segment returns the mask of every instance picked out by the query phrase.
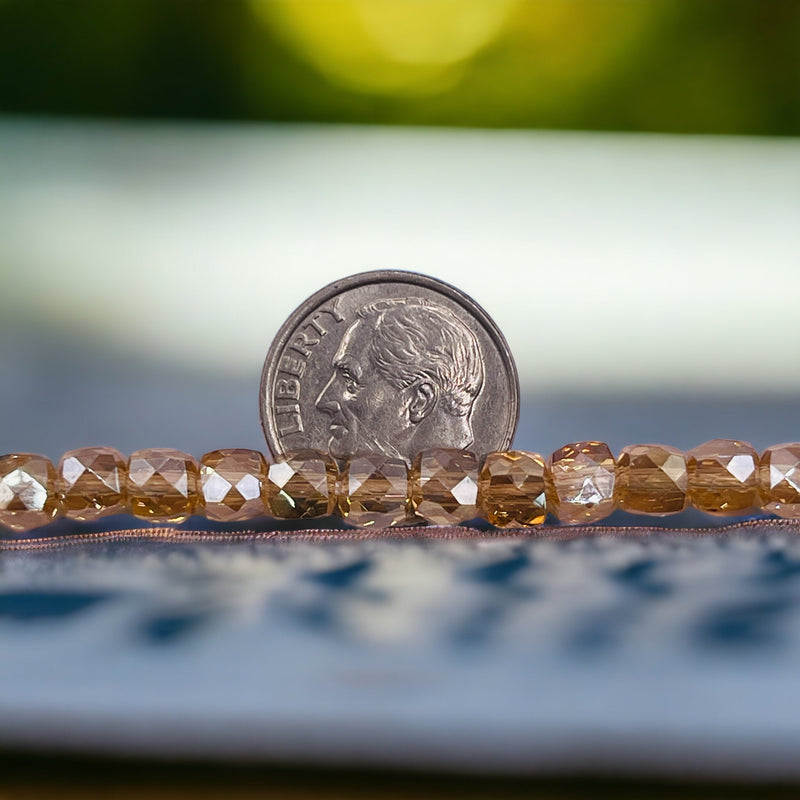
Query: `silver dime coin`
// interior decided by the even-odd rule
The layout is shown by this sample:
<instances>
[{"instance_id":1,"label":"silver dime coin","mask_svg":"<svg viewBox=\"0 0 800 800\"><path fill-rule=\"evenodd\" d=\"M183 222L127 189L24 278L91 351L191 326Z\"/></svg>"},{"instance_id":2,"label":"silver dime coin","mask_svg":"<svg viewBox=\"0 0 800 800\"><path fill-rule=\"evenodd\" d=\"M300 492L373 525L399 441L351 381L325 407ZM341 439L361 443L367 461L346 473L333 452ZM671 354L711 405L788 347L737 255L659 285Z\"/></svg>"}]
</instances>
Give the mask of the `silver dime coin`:
<instances>
[{"instance_id":1,"label":"silver dime coin","mask_svg":"<svg viewBox=\"0 0 800 800\"><path fill-rule=\"evenodd\" d=\"M519 386L516 368L505 338L487 313L472 298L444 282L411 272L388 270L362 273L329 284L302 303L283 324L269 350L261 378L260 399L262 424L269 447L275 457L307 447L327 451L340 460L356 453L374 452L405 459L408 464L420 450L436 447L468 449L478 454L509 448L516 428L519 410Z\"/></svg>"}]
</instances>

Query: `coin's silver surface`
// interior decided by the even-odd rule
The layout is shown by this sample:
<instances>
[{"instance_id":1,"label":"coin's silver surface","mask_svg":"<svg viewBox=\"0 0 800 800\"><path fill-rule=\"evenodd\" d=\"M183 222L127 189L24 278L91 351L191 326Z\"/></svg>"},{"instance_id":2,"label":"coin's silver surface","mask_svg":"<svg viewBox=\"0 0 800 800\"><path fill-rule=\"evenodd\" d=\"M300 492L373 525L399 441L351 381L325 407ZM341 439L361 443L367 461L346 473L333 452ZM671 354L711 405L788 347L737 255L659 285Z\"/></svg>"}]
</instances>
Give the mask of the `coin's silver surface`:
<instances>
[{"instance_id":1,"label":"coin's silver surface","mask_svg":"<svg viewBox=\"0 0 800 800\"><path fill-rule=\"evenodd\" d=\"M261 419L267 442L275 458L304 447L328 451L340 459L359 452L375 452L411 460L422 448L445 447L469 449L480 455L510 447L519 415L519 386L516 368L505 338L487 313L465 293L437 279L411 272L386 270L358 274L329 284L302 303L284 323L270 347L262 374L260 394Z\"/></svg>"}]
</instances>

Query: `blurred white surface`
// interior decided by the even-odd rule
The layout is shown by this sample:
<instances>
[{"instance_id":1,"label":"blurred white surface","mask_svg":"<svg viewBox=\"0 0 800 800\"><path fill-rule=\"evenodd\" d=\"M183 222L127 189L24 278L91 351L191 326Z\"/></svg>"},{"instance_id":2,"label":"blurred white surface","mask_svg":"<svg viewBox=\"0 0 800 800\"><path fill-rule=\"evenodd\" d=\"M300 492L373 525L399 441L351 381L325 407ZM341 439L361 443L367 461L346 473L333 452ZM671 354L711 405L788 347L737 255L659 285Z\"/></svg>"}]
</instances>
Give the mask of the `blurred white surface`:
<instances>
[{"instance_id":1,"label":"blurred white surface","mask_svg":"<svg viewBox=\"0 0 800 800\"><path fill-rule=\"evenodd\" d=\"M291 310L310 293L338 277L368 269L397 267L425 272L458 285L485 306L505 332L518 361L522 384L540 391L622 392L632 388L711 393L800 390L800 341L795 324L800 283L800 146L796 140L298 126L113 124L5 118L0 123L0 315L8 327L23 319L97 346L231 374L257 375L271 337Z\"/></svg>"}]
</instances>

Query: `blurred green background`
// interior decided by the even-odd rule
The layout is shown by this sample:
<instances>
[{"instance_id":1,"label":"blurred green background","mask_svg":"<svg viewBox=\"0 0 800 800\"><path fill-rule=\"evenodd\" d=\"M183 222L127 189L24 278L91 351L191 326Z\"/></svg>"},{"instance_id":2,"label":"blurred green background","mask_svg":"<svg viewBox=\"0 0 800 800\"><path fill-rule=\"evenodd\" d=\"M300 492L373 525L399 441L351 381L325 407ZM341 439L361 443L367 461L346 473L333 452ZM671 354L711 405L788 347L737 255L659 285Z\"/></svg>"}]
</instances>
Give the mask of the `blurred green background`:
<instances>
[{"instance_id":1,"label":"blurred green background","mask_svg":"<svg viewBox=\"0 0 800 800\"><path fill-rule=\"evenodd\" d=\"M800 135L800 2L787 0L201 0L0 0L0 111L40 114L405 124L781 135Z\"/></svg>"},{"instance_id":2,"label":"blurred green background","mask_svg":"<svg viewBox=\"0 0 800 800\"><path fill-rule=\"evenodd\" d=\"M792 324L800 291L800 0L0 0L0 432L6 450L60 452L96 441L131 451L150 443L200 453L222 446L264 447L256 410L258 377L269 342L291 309L327 282L371 268L406 268L459 285L484 306L504 331L517 360L525 401L517 444L545 451L581 437L612 442L663 441L687 448L715 436L747 438L759 446L796 439L800 343Z\"/></svg>"}]
</instances>

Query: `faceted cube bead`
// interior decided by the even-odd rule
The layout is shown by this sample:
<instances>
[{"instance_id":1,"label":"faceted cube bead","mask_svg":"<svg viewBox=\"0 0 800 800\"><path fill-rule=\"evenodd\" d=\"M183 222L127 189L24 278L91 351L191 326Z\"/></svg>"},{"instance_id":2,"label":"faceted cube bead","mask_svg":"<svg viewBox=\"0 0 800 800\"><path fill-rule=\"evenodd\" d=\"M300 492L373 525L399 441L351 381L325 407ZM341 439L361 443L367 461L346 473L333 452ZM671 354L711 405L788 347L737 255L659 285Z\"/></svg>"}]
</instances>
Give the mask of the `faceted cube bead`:
<instances>
[{"instance_id":1,"label":"faceted cube bead","mask_svg":"<svg viewBox=\"0 0 800 800\"><path fill-rule=\"evenodd\" d=\"M198 503L198 512L210 519L229 522L245 520L263 516L267 513L264 491L267 474L267 465L264 457L260 452L247 449L221 449L206 454L200 460Z\"/></svg>"},{"instance_id":2,"label":"faceted cube bead","mask_svg":"<svg viewBox=\"0 0 800 800\"><path fill-rule=\"evenodd\" d=\"M410 493L413 510L426 521L440 525L453 525L479 516L477 501L478 481L478 462L475 455L466 451L443 448L421 451L414 461L409 474Z\"/></svg>"},{"instance_id":3,"label":"faceted cube bead","mask_svg":"<svg viewBox=\"0 0 800 800\"><path fill-rule=\"evenodd\" d=\"M351 524L362 527L383 528L405 522L408 517L408 471L404 460L377 454L366 454L352 457L345 465L340 479L339 508L342 517Z\"/></svg>"},{"instance_id":4,"label":"faceted cube bead","mask_svg":"<svg viewBox=\"0 0 800 800\"><path fill-rule=\"evenodd\" d=\"M660 516L681 512L687 505L687 471L685 453L675 448L662 445L644 444L627 446L621 452L617 460L617 487L619 508L634 513Z\"/></svg>"},{"instance_id":5,"label":"faceted cube bead","mask_svg":"<svg viewBox=\"0 0 800 800\"><path fill-rule=\"evenodd\" d=\"M107 515L127 512L126 495L126 481L127 465L124 456L112 447L88 447L69 451L62 456L57 469L57 487L60 493L64 512L67 517L84 521L91 521Z\"/></svg>"},{"instance_id":6,"label":"faceted cube bead","mask_svg":"<svg viewBox=\"0 0 800 800\"><path fill-rule=\"evenodd\" d=\"M12 454L0 456L0 525L17 532L25 532L47 524L61 514L61 506L56 484L56 471L50 460L43 456L32 454Z\"/></svg>"},{"instance_id":7,"label":"faceted cube bead","mask_svg":"<svg viewBox=\"0 0 800 800\"><path fill-rule=\"evenodd\" d=\"M555 451L548 460L550 479L549 503L551 512L565 525L584 524L599 521L610 515L616 507L616 462L607 444L594 441L586 441L566 445Z\"/></svg>"},{"instance_id":8,"label":"faceted cube bead","mask_svg":"<svg viewBox=\"0 0 800 800\"><path fill-rule=\"evenodd\" d=\"M784 518L800 518L800 443L784 443L767 448L760 457L758 469L758 484L763 510Z\"/></svg>"},{"instance_id":9,"label":"faceted cube bead","mask_svg":"<svg viewBox=\"0 0 800 800\"><path fill-rule=\"evenodd\" d=\"M288 454L281 460L268 466L266 485L266 494L269 511L276 517L286 519L311 518L332 514L336 504L336 483L338 472L336 464L329 455L316 450L307 449Z\"/></svg>"},{"instance_id":10,"label":"faceted cube bead","mask_svg":"<svg viewBox=\"0 0 800 800\"><path fill-rule=\"evenodd\" d=\"M715 439L692 449L687 454L688 482L688 498L694 507L704 512L722 516L740 515L752 511L759 503L757 480L758 454L749 443L736 440Z\"/></svg>"},{"instance_id":11,"label":"faceted cube bead","mask_svg":"<svg viewBox=\"0 0 800 800\"><path fill-rule=\"evenodd\" d=\"M507 528L539 525L544 522L547 512L546 489L546 466L544 460L539 454L520 451L488 453L480 472L478 493L480 510L485 519L496 527Z\"/></svg>"},{"instance_id":12,"label":"faceted cube bead","mask_svg":"<svg viewBox=\"0 0 800 800\"><path fill-rule=\"evenodd\" d=\"M141 519L156 521L183 522L194 513L197 503L198 465L194 458L181 451L165 448L152 448L136 451L129 458L127 487L129 507L133 515Z\"/></svg>"}]
</instances>

